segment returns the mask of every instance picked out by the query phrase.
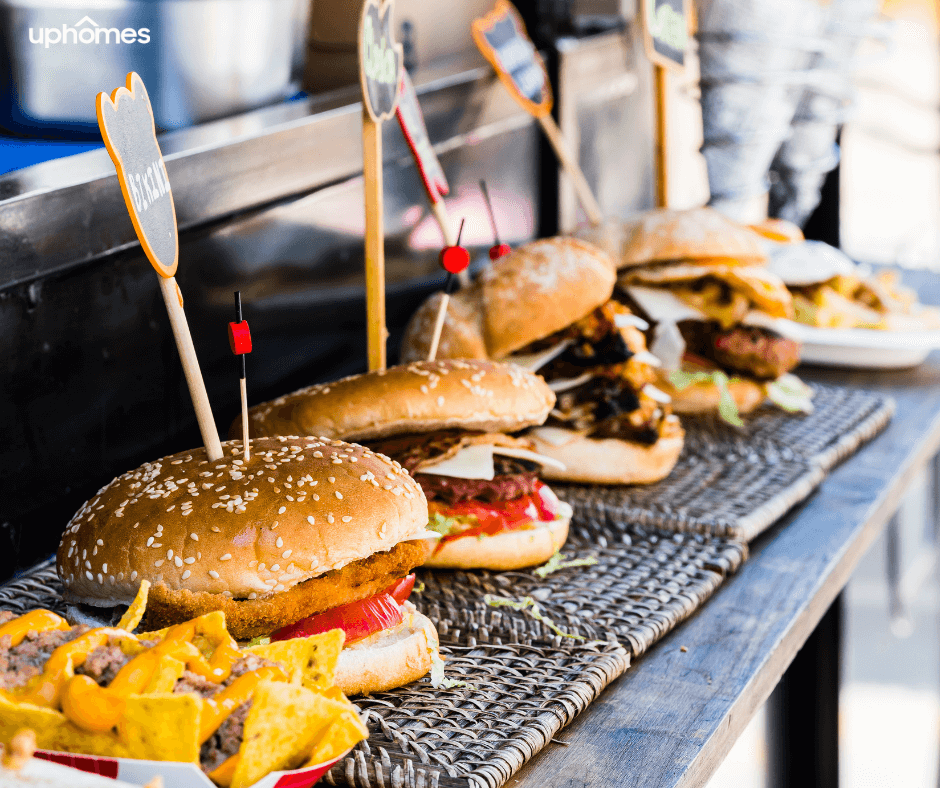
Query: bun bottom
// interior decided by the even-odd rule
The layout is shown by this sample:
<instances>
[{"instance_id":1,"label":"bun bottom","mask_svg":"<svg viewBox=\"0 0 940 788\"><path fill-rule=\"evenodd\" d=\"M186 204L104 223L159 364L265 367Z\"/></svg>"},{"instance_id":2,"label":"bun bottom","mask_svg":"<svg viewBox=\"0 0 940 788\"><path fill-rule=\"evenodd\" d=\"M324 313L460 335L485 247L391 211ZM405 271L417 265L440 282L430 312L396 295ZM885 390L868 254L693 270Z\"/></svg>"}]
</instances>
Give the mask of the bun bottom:
<instances>
[{"instance_id":1,"label":"bun bottom","mask_svg":"<svg viewBox=\"0 0 940 788\"><path fill-rule=\"evenodd\" d=\"M439 638L433 623L406 601L404 606L408 612L404 623L390 630L385 630L344 648L340 653L333 682L347 695L362 695L400 687L419 679L431 671L432 657L438 655Z\"/></svg>"},{"instance_id":2,"label":"bun bottom","mask_svg":"<svg viewBox=\"0 0 940 788\"><path fill-rule=\"evenodd\" d=\"M541 470L542 477L552 480L599 484L648 484L661 480L670 474L681 453L684 442L684 432L677 426L677 433L662 437L654 444L649 446L612 438L597 439L577 435L563 445L555 445L539 438L537 433L530 433L525 436L535 442L534 450L540 454L556 459L566 466L564 471L546 465Z\"/></svg>"},{"instance_id":3,"label":"bun bottom","mask_svg":"<svg viewBox=\"0 0 940 788\"><path fill-rule=\"evenodd\" d=\"M666 392L672 399L672 409L676 414L689 415L717 412L720 396L719 388L715 384L708 382L694 383L680 390L671 385L664 377L660 377L655 386ZM766 398L766 393L763 385L757 381L739 378L729 382L729 390L740 414L750 413L763 403Z\"/></svg>"},{"instance_id":4,"label":"bun bottom","mask_svg":"<svg viewBox=\"0 0 940 788\"><path fill-rule=\"evenodd\" d=\"M565 510L560 518L550 523L535 523L535 528L522 528L482 538L471 536L459 538L447 542L423 564L428 567L458 569L488 569L505 571L519 569L544 563L564 544L567 538L571 516L570 510Z\"/></svg>"}]
</instances>

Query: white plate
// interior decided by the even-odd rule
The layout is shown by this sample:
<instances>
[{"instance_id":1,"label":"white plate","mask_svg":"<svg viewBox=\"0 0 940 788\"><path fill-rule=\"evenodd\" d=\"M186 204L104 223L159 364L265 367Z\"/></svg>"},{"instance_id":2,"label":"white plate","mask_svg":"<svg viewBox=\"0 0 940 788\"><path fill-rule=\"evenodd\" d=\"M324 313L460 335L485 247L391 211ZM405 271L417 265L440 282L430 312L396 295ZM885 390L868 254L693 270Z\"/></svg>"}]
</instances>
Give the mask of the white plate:
<instances>
[{"instance_id":1,"label":"white plate","mask_svg":"<svg viewBox=\"0 0 940 788\"><path fill-rule=\"evenodd\" d=\"M934 348L940 348L940 331L934 330L914 331L895 331L864 329L828 329L812 327L789 321L778 321L777 325L784 335L802 342L801 361L813 364L842 367L880 369L900 369L914 367L923 362Z\"/></svg>"}]
</instances>

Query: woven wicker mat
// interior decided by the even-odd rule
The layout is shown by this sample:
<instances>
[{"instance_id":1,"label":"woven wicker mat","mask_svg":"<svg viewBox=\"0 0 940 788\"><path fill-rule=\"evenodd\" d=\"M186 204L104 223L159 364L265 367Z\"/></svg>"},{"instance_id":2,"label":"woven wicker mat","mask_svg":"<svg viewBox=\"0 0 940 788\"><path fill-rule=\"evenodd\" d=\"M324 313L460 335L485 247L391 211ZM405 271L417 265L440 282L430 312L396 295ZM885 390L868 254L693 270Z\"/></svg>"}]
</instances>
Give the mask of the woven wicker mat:
<instances>
[{"instance_id":1,"label":"woven wicker mat","mask_svg":"<svg viewBox=\"0 0 940 788\"><path fill-rule=\"evenodd\" d=\"M448 680L466 685L434 690L428 676L408 686L357 700L366 716L371 735L328 774L326 783L382 788L390 787L497 788L597 697L603 688L628 668L631 657L639 655L697 609L746 558L748 548L742 543L702 535L655 532L636 527L610 529L598 520L575 518L566 552L568 559L595 559L597 564L568 568L540 577L532 570L512 573L420 571L425 587L413 600L438 625ZM37 606L63 611L52 558L0 587L0 608L21 612ZM543 620L535 620L529 611L486 605L486 596L517 600L529 597L538 602ZM576 640L556 634L543 621L547 616L569 634L584 638Z\"/></svg>"},{"instance_id":2,"label":"woven wicker mat","mask_svg":"<svg viewBox=\"0 0 940 788\"><path fill-rule=\"evenodd\" d=\"M553 484L560 497L571 503L582 517L596 520L613 529L634 522L649 527L733 538L750 541L795 505L807 497L835 464L881 431L894 413L894 401L864 392L827 385L815 385L814 414L793 415L765 406L746 419L745 428L737 429L713 417L685 418L686 446L674 471L667 479L652 485L630 487Z\"/></svg>"}]
</instances>

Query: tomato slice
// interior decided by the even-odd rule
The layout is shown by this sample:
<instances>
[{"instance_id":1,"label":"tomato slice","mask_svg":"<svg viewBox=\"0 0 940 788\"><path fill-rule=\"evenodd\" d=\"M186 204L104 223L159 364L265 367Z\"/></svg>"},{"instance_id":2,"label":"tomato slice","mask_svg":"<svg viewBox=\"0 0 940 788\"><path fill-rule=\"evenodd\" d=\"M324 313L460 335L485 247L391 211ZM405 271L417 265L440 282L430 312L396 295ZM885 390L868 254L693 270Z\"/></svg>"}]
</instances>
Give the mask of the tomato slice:
<instances>
[{"instance_id":1,"label":"tomato slice","mask_svg":"<svg viewBox=\"0 0 940 788\"><path fill-rule=\"evenodd\" d=\"M437 511L446 516L461 516L474 518L478 524L462 531L445 536L439 542L437 550L445 543L459 538L487 535L493 535L518 528L522 524L532 522L551 522L555 520L561 507L559 500L550 487L538 481L535 494L525 495L513 500L493 503L478 501L463 501L449 505L431 504L432 511Z\"/></svg>"},{"instance_id":2,"label":"tomato slice","mask_svg":"<svg viewBox=\"0 0 940 788\"><path fill-rule=\"evenodd\" d=\"M271 640L276 641L308 636L339 628L345 632L347 645L382 630L396 626L404 620L398 603L389 593L383 592L367 599L342 605L314 615L282 628L271 635Z\"/></svg>"},{"instance_id":3,"label":"tomato slice","mask_svg":"<svg viewBox=\"0 0 940 788\"><path fill-rule=\"evenodd\" d=\"M416 575L412 573L389 586L384 592L388 594L400 605L407 601L411 594L416 582Z\"/></svg>"}]
</instances>

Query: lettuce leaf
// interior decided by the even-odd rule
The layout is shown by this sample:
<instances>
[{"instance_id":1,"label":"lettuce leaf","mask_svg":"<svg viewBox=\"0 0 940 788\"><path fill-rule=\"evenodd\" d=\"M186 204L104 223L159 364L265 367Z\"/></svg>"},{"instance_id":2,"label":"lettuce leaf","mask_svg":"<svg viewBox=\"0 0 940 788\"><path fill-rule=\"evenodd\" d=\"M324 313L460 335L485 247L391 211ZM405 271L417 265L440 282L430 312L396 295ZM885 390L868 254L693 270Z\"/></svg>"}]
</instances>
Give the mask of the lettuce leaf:
<instances>
[{"instance_id":1,"label":"lettuce leaf","mask_svg":"<svg viewBox=\"0 0 940 788\"><path fill-rule=\"evenodd\" d=\"M451 534L454 530L460 530L461 526L473 525L477 521L471 516L466 516L450 517L443 515L439 512L435 512L430 518L427 528L444 536Z\"/></svg>"},{"instance_id":2,"label":"lettuce leaf","mask_svg":"<svg viewBox=\"0 0 940 788\"><path fill-rule=\"evenodd\" d=\"M590 566L598 563L597 558L593 557L565 560L565 554L556 551L544 565L540 566L533 570L533 574L543 579L549 574L564 569L583 566Z\"/></svg>"},{"instance_id":3,"label":"lettuce leaf","mask_svg":"<svg viewBox=\"0 0 940 788\"><path fill-rule=\"evenodd\" d=\"M542 623L554 633L559 636L576 640L586 640L583 636L575 635L564 632L550 619L542 614L539 605L531 596L527 596L521 601L507 598L495 597L486 593L483 600L485 604L494 607L509 607L515 610L522 611L528 610L532 618Z\"/></svg>"},{"instance_id":4,"label":"lettuce leaf","mask_svg":"<svg viewBox=\"0 0 940 788\"><path fill-rule=\"evenodd\" d=\"M741 427L745 424L740 417L736 404L730 392L729 384L731 379L721 370L702 370L692 371L681 369L670 372L669 377L670 382L676 389L681 391L691 385L698 383L712 383L719 389L719 397L718 412L721 419L734 426Z\"/></svg>"},{"instance_id":5,"label":"lettuce leaf","mask_svg":"<svg viewBox=\"0 0 940 788\"><path fill-rule=\"evenodd\" d=\"M792 412L813 413L813 406L811 400L814 393L811 387L806 384L795 375L787 373L783 375L776 380L766 385L767 396L772 402L785 411Z\"/></svg>"}]
</instances>

